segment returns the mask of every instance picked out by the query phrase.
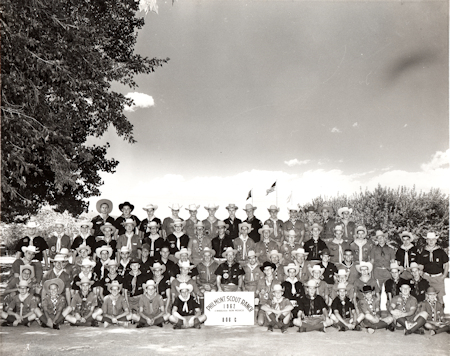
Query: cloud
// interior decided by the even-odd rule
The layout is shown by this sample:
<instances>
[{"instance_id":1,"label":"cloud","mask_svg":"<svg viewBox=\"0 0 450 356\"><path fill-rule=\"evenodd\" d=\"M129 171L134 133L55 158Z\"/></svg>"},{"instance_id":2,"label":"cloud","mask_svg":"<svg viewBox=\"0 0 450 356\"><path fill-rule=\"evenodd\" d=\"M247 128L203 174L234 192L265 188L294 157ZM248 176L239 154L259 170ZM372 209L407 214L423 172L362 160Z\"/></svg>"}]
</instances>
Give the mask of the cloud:
<instances>
[{"instance_id":1,"label":"cloud","mask_svg":"<svg viewBox=\"0 0 450 356\"><path fill-rule=\"evenodd\" d=\"M402 127L406 128L408 125L409 124L406 124Z\"/></svg>"},{"instance_id":2,"label":"cloud","mask_svg":"<svg viewBox=\"0 0 450 356\"><path fill-rule=\"evenodd\" d=\"M127 98L131 98L134 102L131 106L126 106L124 110L128 112L133 112L138 108L147 108L155 105L153 97L144 93L132 92L125 94L126 99Z\"/></svg>"},{"instance_id":3,"label":"cloud","mask_svg":"<svg viewBox=\"0 0 450 356\"><path fill-rule=\"evenodd\" d=\"M358 123L356 122L351 126L353 127L357 127L358 125Z\"/></svg>"},{"instance_id":4,"label":"cloud","mask_svg":"<svg viewBox=\"0 0 450 356\"><path fill-rule=\"evenodd\" d=\"M341 133L342 131L336 127L333 127L331 131L333 133Z\"/></svg>"},{"instance_id":5,"label":"cloud","mask_svg":"<svg viewBox=\"0 0 450 356\"><path fill-rule=\"evenodd\" d=\"M448 168L450 156L450 149L446 149L448 150L446 152L438 151L433 155L431 161L427 163L425 163L421 165L421 169L426 172L438 169L444 167L442 166L447 166L447 169Z\"/></svg>"},{"instance_id":6,"label":"cloud","mask_svg":"<svg viewBox=\"0 0 450 356\"><path fill-rule=\"evenodd\" d=\"M297 159L292 159L288 161L284 161L284 163L290 167L292 167L298 165L303 165L308 163L312 160L304 160L300 161Z\"/></svg>"}]
</instances>

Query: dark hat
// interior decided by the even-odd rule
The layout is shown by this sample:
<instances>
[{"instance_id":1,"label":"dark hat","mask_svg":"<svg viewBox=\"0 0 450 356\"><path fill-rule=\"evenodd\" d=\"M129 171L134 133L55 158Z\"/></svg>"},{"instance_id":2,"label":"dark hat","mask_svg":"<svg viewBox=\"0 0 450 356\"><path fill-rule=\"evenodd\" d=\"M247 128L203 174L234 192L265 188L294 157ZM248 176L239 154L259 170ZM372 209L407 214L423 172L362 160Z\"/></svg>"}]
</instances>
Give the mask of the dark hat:
<instances>
[{"instance_id":1,"label":"dark hat","mask_svg":"<svg viewBox=\"0 0 450 356\"><path fill-rule=\"evenodd\" d=\"M132 204L128 202L125 202L119 205L119 210L121 210L122 211L125 206L129 206L132 212L134 209L134 205L132 205Z\"/></svg>"},{"instance_id":2,"label":"dark hat","mask_svg":"<svg viewBox=\"0 0 450 356\"><path fill-rule=\"evenodd\" d=\"M133 258L129 263L130 265L135 263L139 264L142 262L137 258Z\"/></svg>"},{"instance_id":3,"label":"dark hat","mask_svg":"<svg viewBox=\"0 0 450 356\"><path fill-rule=\"evenodd\" d=\"M309 206L305 211L306 213L309 212L316 212L316 210L313 206Z\"/></svg>"},{"instance_id":4,"label":"dark hat","mask_svg":"<svg viewBox=\"0 0 450 356\"><path fill-rule=\"evenodd\" d=\"M271 267L274 271L276 269L276 265L275 264L268 261L264 262L262 266L260 266L261 271L265 271L263 270L267 267Z\"/></svg>"},{"instance_id":5,"label":"dark hat","mask_svg":"<svg viewBox=\"0 0 450 356\"><path fill-rule=\"evenodd\" d=\"M147 243L145 243L142 245L142 249L145 249L149 251L151 250L151 246Z\"/></svg>"},{"instance_id":6,"label":"dark hat","mask_svg":"<svg viewBox=\"0 0 450 356\"><path fill-rule=\"evenodd\" d=\"M322 255L334 256L329 252L331 251L327 248L326 248L322 251L321 255L324 256Z\"/></svg>"},{"instance_id":7,"label":"dark hat","mask_svg":"<svg viewBox=\"0 0 450 356\"><path fill-rule=\"evenodd\" d=\"M369 285L365 285L360 291L363 293L373 292L375 289L375 287Z\"/></svg>"}]
</instances>

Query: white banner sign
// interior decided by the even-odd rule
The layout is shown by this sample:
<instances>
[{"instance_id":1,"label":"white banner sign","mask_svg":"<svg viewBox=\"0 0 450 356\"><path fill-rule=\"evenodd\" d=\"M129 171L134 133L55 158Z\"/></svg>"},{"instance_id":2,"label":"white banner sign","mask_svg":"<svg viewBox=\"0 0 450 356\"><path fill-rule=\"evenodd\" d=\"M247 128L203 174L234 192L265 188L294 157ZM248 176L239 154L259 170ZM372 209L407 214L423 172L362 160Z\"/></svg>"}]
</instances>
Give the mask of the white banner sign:
<instances>
[{"instance_id":1,"label":"white banner sign","mask_svg":"<svg viewBox=\"0 0 450 356\"><path fill-rule=\"evenodd\" d=\"M207 318L205 325L219 326L236 325L254 325L254 292L206 292L204 297L205 305L205 314Z\"/></svg>"}]
</instances>

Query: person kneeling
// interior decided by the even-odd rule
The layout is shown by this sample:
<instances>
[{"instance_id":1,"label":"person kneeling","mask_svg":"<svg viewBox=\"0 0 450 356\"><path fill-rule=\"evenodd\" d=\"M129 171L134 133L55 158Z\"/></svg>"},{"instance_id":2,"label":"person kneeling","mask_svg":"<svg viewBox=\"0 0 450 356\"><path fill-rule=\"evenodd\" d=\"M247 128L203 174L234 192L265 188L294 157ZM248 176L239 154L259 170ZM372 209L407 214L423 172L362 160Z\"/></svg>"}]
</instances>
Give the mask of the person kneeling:
<instances>
[{"instance_id":1,"label":"person kneeling","mask_svg":"<svg viewBox=\"0 0 450 356\"><path fill-rule=\"evenodd\" d=\"M53 278L55 279L46 280L43 285L44 293L44 297L42 301L42 312L36 311L40 321L41 321L41 326L45 328L52 328L57 330L61 329L59 325L63 323L67 312L67 302L65 297L61 295L64 291L65 287L64 282L58 278Z\"/></svg>"},{"instance_id":2,"label":"person kneeling","mask_svg":"<svg viewBox=\"0 0 450 356\"><path fill-rule=\"evenodd\" d=\"M165 312L165 303L161 295L157 293L157 286L154 280L148 280L143 286L144 294L140 295L139 306L139 315L134 316L138 318L134 320L138 322L137 328L147 327L155 325L159 327L163 327L163 323L169 319L169 314Z\"/></svg>"},{"instance_id":3,"label":"person kneeling","mask_svg":"<svg viewBox=\"0 0 450 356\"><path fill-rule=\"evenodd\" d=\"M193 287L191 284L182 283L177 288L179 292L179 296L175 298L172 309L172 314L169 318L169 321L174 324L174 329L177 329L193 327L199 329L201 328L201 324L206 320L206 315L202 314L201 313L200 305L196 302L191 294Z\"/></svg>"},{"instance_id":4,"label":"person kneeling","mask_svg":"<svg viewBox=\"0 0 450 356\"><path fill-rule=\"evenodd\" d=\"M128 305L124 296L120 294L123 286L117 280L113 280L111 283L105 284L110 294L107 295L104 299L101 310L102 310L102 315L98 315L96 319L99 321L104 323L104 327L108 327L109 324L111 324L128 327L128 322L132 319L131 314Z\"/></svg>"},{"instance_id":5,"label":"person kneeling","mask_svg":"<svg viewBox=\"0 0 450 356\"><path fill-rule=\"evenodd\" d=\"M290 322L291 316L291 312L294 308L290 301L287 298L283 297L283 290L282 285L278 284L273 287L273 295L268 304L261 305L261 310L265 312L266 316L269 321L268 327L268 331L273 331L274 327L279 327L282 333L286 332Z\"/></svg>"},{"instance_id":6,"label":"person kneeling","mask_svg":"<svg viewBox=\"0 0 450 356\"><path fill-rule=\"evenodd\" d=\"M102 312L101 309L97 308L97 297L94 292L90 291L90 287L95 282L86 277L82 277L80 281L75 283L80 287L80 290L75 293L72 299L71 304L63 313L66 315L66 319L72 326L98 326L96 319Z\"/></svg>"}]
</instances>

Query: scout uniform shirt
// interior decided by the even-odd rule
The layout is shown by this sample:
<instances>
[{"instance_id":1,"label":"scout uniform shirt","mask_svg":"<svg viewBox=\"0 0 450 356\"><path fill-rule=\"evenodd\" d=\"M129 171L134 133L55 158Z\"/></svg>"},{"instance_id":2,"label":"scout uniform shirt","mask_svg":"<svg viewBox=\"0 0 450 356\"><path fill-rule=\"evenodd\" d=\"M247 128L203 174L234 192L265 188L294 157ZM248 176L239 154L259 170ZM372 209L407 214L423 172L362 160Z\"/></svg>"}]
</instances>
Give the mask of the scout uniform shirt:
<instances>
[{"instance_id":1,"label":"scout uniform shirt","mask_svg":"<svg viewBox=\"0 0 450 356\"><path fill-rule=\"evenodd\" d=\"M134 215L132 215L126 218L122 215L123 216L119 216L114 222L113 225L116 227L118 236L125 234L126 230L125 231L124 223L127 219L131 219L135 221L137 227L139 226L141 222L139 218L138 218ZM133 232L135 231L134 229Z\"/></svg>"},{"instance_id":2,"label":"scout uniform shirt","mask_svg":"<svg viewBox=\"0 0 450 356\"><path fill-rule=\"evenodd\" d=\"M35 246L39 252L36 253L34 259L41 261L43 260L43 251L48 250L48 245L44 238L40 236L36 236L32 238L27 236L26 236L21 239L20 239L16 245L15 250L17 252L21 252L23 255L22 248L22 247Z\"/></svg>"},{"instance_id":3,"label":"scout uniform shirt","mask_svg":"<svg viewBox=\"0 0 450 356\"><path fill-rule=\"evenodd\" d=\"M8 307L8 311L9 310L13 311L23 317L33 311L37 308L37 303L33 295L29 294L23 299L22 298L19 293L15 295Z\"/></svg>"},{"instance_id":4,"label":"scout uniform shirt","mask_svg":"<svg viewBox=\"0 0 450 356\"><path fill-rule=\"evenodd\" d=\"M108 294L104 299L104 301L101 308L102 308L103 314L108 314L113 316L117 316L121 314L125 311L125 307L126 308L128 309L128 305L125 299L122 295L119 294L115 300L111 294Z\"/></svg>"},{"instance_id":5,"label":"scout uniform shirt","mask_svg":"<svg viewBox=\"0 0 450 356\"><path fill-rule=\"evenodd\" d=\"M78 313L81 317L84 317L88 315L91 311L92 307L96 307L97 305L97 297L94 292L89 292L87 296L82 295L81 291L77 291L74 295L71 302L71 306L73 310L72 313L74 314Z\"/></svg>"},{"instance_id":6,"label":"scout uniform shirt","mask_svg":"<svg viewBox=\"0 0 450 356\"><path fill-rule=\"evenodd\" d=\"M259 298L259 304L262 305L266 304L269 302L273 289L274 285L280 284L280 281L275 278L273 278L271 282L269 283L268 284L266 278L263 278L259 280L258 281L256 289L255 296Z\"/></svg>"},{"instance_id":7,"label":"scout uniform shirt","mask_svg":"<svg viewBox=\"0 0 450 356\"><path fill-rule=\"evenodd\" d=\"M60 252L61 248L65 248L70 249L71 241L69 236L63 233L64 234L59 234L53 233L50 237L48 241L48 245L49 249L48 257L53 259L56 255Z\"/></svg>"},{"instance_id":8,"label":"scout uniform shirt","mask_svg":"<svg viewBox=\"0 0 450 356\"><path fill-rule=\"evenodd\" d=\"M112 225L114 225L115 220L113 217L109 216L104 220L101 215L98 215L91 220L91 221L93 224L94 233L92 234L95 236L104 236L103 232L99 229L108 222L109 223Z\"/></svg>"},{"instance_id":9,"label":"scout uniform shirt","mask_svg":"<svg viewBox=\"0 0 450 356\"><path fill-rule=\"evenodd\" d=\"M139 308L143 307L143 311L144 315L150 318L154 319L156 315L158 315L164 307L164 303L163 299L160 294L155 294L151 297L150 298L147 294L143 294L140 298L139 303Z\"/></svg>"},{"instance_id":10,"label":"scout uniform shirt","mask_svg":"<svg viewBox=\"0 0 450 356\"><path fill-rule=\"evenodd\" d=\"M200 304L198 304L192 296L193 295L189 295L189 298L185 300L180 294L175 300L173 304L174 307L177 307L177 312L182 316L194 316L195 314L195 310L200 308Z\"/></svg>"},{"instance_id":11,"label":"scout uniform shirt","mask_svg":"<svg viewBox=\"0 0 450 356\"><path fill-rule=\"evenodd\" d=\"M238 285L239 277L240 276L245 274L244 270L242 268L239 263L236 262L231 265L228 264L228 262L225 262L221 264L218 267L215 272L216 277L220 275L222 277L221 282L221 284L231 284Z\"/></svg>"},{"instance_id":12,"label":"scout uniform shirt","mask_svg":"<svg viewBox=\"0 0 450 356\"><path fill-rule=\"evenodd\" d=\"M327 246L325 242L319 238L316 242L314 239L307 240L309 241L305 242L304 247L305 252L308 252L307 260L310 261L319 261L321 260L320 256L321 256L323 250L327 248Z\"/></svg>"},{"instance_id":13,"label":"scout uniform shirt","mask_svg":"<svg viewBox=\"0 0 450 356\"><path fill-rule=\"evenodd\" d=\"M302 310L306 317L311 316L323 316L323 308L327 309L327 306L324 300L320 295L316 295L314 299L311 299L309 295L308 294L305 298L301 299L300 309Z\"/></svg>"},{"instance_id":14,"label":"scout uniform shirt","mask_svg":"<svg viewBox=\"0 0 450 356\"><path fill-rule=\"evenodd\" d=\"M418 313L422 312L426 312L428 314L427 321L430 321L438 323L443 322L445 317L443 304L438 301L432 304L427 301L423 301L419 306L419 308Z\"/></svg>"},{"instance_id":15,"label":"scout uniform shirt","mask_svg":"<svg viewBox=\"0 0 450 356\"><path fill-rule=\"evenodd\" d=\"M229 237L233 240L239 236L239 230L238 225L242 223L242 220L236 218L232 220L229 218L228 218L224 220L225 223L229 225L226 232Z\"/></svg>"},{"instance_id":16,"label":"scout uniform shirt","mask_svg":"<svg viewBox=\"0 0 450 356\"><path fill-rule=\"evenodd\" d=\"M212 262L209 266L206 266L204 262L200 262L197 266L198 274L198 281L200 286L206 284L212 285L216 285L217 280L216 277L215 272L219 265L217 262L213 261Z\"/></svg>"},{"instance_id":17,"label":"scout uniform shirt","mask_svg":"<svg viewBox=\"0 0 450 356\"><path fill-rule=\"evenodd\" d=\"M417 308L418 304L416 298L410 295L406 298L405 298L400 294L401 295L394 296L391 301L390 305L395 305L395 310L399 310L405 313L410 312L413 307L417 310ZM414 315L406 317L405 318L409 321L413 321L414 317Z\"/></svg>"},{"instance_id":18,"label":"scout uniform shirt","mask_svg":"<svg viewBox=\"0 0 450 356\"><path fill-rule=\"evenodd\" d=\"M346 296L344 300L342 300L338 297L334 298L334 299L331 306L331 310L333 311L338 310L339 313L342 318L347 319L351 318L352 316L352 311L355 310L355 307L351 300Z\"/></svg>"},{"instance_id":19,"label":"scout uniform shirt","mask_svg":"<svg viewBox=\"0 0 450 356\"><path fill-rule=\"evenodd\" d=\"M260 235L258 231L261 227L262 229L262 225L261 221L254 216L251 219L247 218L247 219L243 221L246 222L250 224L253 230L249 232L248 236L256 243L260 241Z\"/></svg>"},{"instance_id":20,"label":"scout uniform shirt","mask_svg":"<svg viewBox=\"0 0 450 356\"><path fill-rule=\"evenodd\" d=\"M284 224L282 220L278 219L274 220L270 218L264 222L264 226L265 224L274 230L271 232L269 237L277 243L281 244L284 238L284 234L283 229Z\"/></svg>"},{"instance_id":21,"label":"scout uniform shirt","mask_svg":"<svg viewBox=\"0 0 450 356\"><path fill-rule=\"evenodd\" d=\"M244 286L246 291L254 291L256 288L257 284L260 279L264 278L264 274L259 267L261 266L257 263L254 265L250 265L248 262L243 268L245 274L244 275Z\"/></svg>"},{"instance_id":22,"label":"scout uniform shirt","mask_svg":"<svg viewBox=\"0 0 450 356\"><path fill-rule=\"evenodd\" d=\"M66 299L65 297L61 295L57 295L54 299L48 294L43 298L42 303L42 307L43 311L44 311L53 318L59 313L61 313L67 305Z\"/></svg>"},{"instance_id":23,"label":"scout uniform shirt","mask_svg":"<svg viewBox=\"0 0 450 356\"><path fill-rule=\"evenodd\" d=\"M418 302L423 302L425 299L425 294L430 285L428 281L427 280L420 277L420 278L417 282L413 277L410 281L409 279L409 284L411 288L411 290L410 294L416 298Z\"/></svg>"}]
</instances>

